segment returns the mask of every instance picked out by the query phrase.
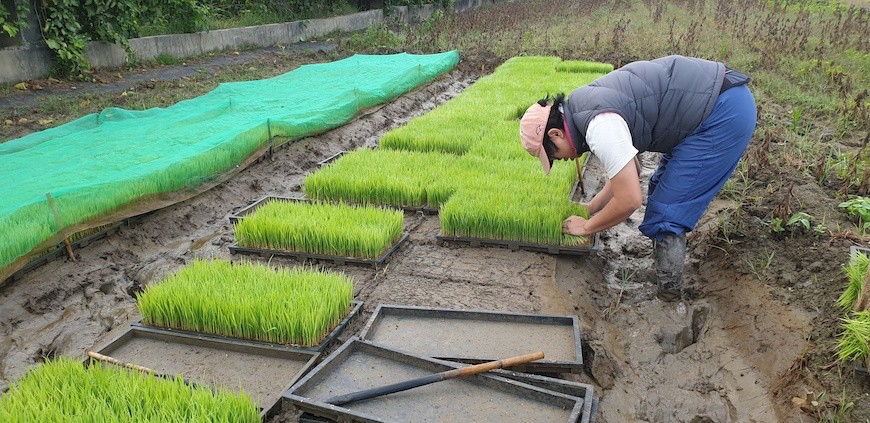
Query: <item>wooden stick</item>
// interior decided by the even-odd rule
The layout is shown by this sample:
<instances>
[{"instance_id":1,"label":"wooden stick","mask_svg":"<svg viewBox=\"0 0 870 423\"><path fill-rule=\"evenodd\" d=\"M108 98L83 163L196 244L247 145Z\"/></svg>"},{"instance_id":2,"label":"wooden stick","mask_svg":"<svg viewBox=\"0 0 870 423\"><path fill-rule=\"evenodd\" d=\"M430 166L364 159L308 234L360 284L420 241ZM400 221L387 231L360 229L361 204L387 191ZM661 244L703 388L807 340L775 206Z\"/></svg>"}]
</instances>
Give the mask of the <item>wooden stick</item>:
<instances>
[{"instance_id":1,"label":"wooden stick","mask_svg":"<svg viewBox=\"0 0 870 423\"><path fill-rule=\"evenodd\" d=\"M53 214L55 222L59 231L61 228L61 226L59 214L56 209L56 206L50 192L48 192L44 195L46 195L48 202L50 208ZM73 261L77 261L74 254L71 244L68 238L64 238L63 242L65 246L68 257Z\"/></svg>"},{"instance_id":2,"label":"wooden stick","mask_svg":"<svg viewBox=\"0 0 870 423\"><path fill-rule=\"evenodd\" d=\"M538 352L519 356L478 364L421 377L380 387L368 389L334 397L325 400L326 403L339 406L344 404L407 390L437 382L450 379L469 376L491 370L515 366L544 358L544 352Z\"/></svg>"},{"instance_id":3,"label":"wooden stick","mask_svg":"<svg viewBox=\"0 0 870 423\"><path fill-rule=\"evenodd\" d=\"M575 160L578 176L578 182L581 193L581 195L585 197L585 188L584 184L583 177L582 167L579 160L579 157L576 157Z\"/></svg>"},{"instance_id":4,"label":"wooden stick","mask_svg":"<svg viewBox=\"0 0 870 423\"><path fill-rule=\"evenodd\" d=\"M112 357L108 356L92 351L88 351L87 355L92 358L98 361L105 362L123 367L132 369L144 372L150 374L157 374L155 371L149 368L134 364L130 363L123 362Z\"/></svg>"}]
</instances>

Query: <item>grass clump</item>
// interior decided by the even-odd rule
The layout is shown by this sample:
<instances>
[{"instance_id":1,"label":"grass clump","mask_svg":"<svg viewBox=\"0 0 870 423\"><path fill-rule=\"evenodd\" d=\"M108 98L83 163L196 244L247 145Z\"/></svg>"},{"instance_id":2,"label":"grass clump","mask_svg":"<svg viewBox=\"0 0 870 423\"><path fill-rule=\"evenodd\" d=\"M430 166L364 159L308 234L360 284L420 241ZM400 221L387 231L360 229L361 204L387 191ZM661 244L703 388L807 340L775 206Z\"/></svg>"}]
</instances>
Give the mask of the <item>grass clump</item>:
<instances>
[{"instance_id":1,"label":"grass clump","mask_svg":"<svg viewBox=\"0 0 870 423\"><path fill-rule=\"evenodd\" d=\"M94 362L87 368L69 358L62 357L44 363L32 370L0 397L0 422L62 422L69 421L92 422L225 422L229 423L246 422L260 422L259 412L252 399L244 392L235 393L186 385L182 378L167 379L113 366L104 366Z\"/></svg>"},{"instance_id":2,"label":"grass clump","mask_svg":"<svg viewBox=\"0 0 870 423\"><path fill-rule=\"evenodd\" d=\"M859 252L844 270L847 278L847 283L846 288L837 301L837 305L845 309L851 309L862 291L870 263L870 257L864 254Z\"/></svg>"},{"instance_id":3,"label":"grass clump","mask_svg":"<svg viewBox=\"0 0 870 423\"><path fill-rule=\"evenodd\" d=\"M235 227L236 238L240 246L364 258L377 258L402 236L404 226L403 215L401 211L378 208L355 207L343 204L307 203L288 201L271 201L240 221Z\"/></svg>"},{"instance_id":4,"label":"grass clump","mask_svg":"<svg viewBox=\"0 0 870 423\"><path fill-rule=\"evenodd\" d=\"M852 318L843 318L843 331L838 346L838 358L842 361L855 360L866 361L870 355L870 311L855 312Z\"/></svg>"},{"instance_id":5,"label":"grass clump","mask_svg":"<svg viewBox=\"0 0 870 423\"><path fill-rule=\"evenodd\" d=\"M234 263L224 260L198 260L170 277L147 287L137 298L144 323L155 326L280 344L315 345L348 313L353 295L352 279L342 274L326 271L316 271L299 268L287 269L274 269L262 264L245 262Z\"/></svg>"}]
</instances>

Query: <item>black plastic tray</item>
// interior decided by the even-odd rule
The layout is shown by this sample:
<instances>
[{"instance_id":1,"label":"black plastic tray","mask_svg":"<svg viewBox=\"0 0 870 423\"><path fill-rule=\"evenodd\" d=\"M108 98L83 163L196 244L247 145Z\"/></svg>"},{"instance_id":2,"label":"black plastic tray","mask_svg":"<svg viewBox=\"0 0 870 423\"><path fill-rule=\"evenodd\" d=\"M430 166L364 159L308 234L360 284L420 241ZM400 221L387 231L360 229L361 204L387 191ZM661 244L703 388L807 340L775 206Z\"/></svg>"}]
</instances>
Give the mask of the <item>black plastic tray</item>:
<instances>
[{"instance_id":1,"label":"black plastic tray","mask_svg":"<svg viewBox=\"0 0 870 423\"><path fill-rule=\"evenodd\" d=\"M850 261L854 260L859 252L864 254L870 256L870 248L861 247L855 246L850 246Z\"/></svg>"},{"instance_id":2,"label":"black plastic tray","mask_svg":"<svg viewBox=\"0 0 870 423\"><path fill-rule=\"evenodd\" d=\"M323 351L333 340L338 338L348 325L353 318L360 314L363 303L359 301L352 301L350 311L320 343L314 346L304 346L296 345L276 344L265 342L196 332L152 326L145 324L140 320L132 323L132 327L137 327L146 328L150 331L173 334L182 334L186 336L192 336L205 339L212 339L217 341L242 342L258 345L268 348L291 351L301 351L319 353Z\"/></svg>"},{"instance_id":3,"label":"black plastic tray","mask_svg":"<svg viewBox=\"0 0 870 423\"><path fill-rule=\"evenodd\" d=\"M590 385L577 382L537 375L507 370L495 370L490 372L492 375L514 380L549 390L569 395L583 399L583 405L580 417L577 423L594 423L594 419L598 406L598 400L594 395L594 387ZM327 423L331 422L329 419L305 412L299 418L299 423Z\"/></svg>"},{"instance_id":4,"label":"black plastic tray","mask_svg":"<svg viewBox=\"0 0 870 423\"><path fill-rule=\"evenodd\" d=\"M543 388L549 390L581 398L585 401L584 402L581 417L578 423L593 423L596 412L597 414L598 400L594 395L594 388L592 385L545 376L525 373L509 370L492 370L492 374Z\"/></svg>"},{"instance_id":5,"label":"black plastic tray","mask_svg":"<svg viewBox=\"0 0 870 423\"><path fill-rule=\"evenodd\" d=\"M567 246L551 244L543 244L519 241L489 239L483 238L437 235L436 239L443 242L468 244L472 247L489 246L508 248L512 250L522 250L540 252L557 255L585 255L596 252L600 250L600 235L596 233L590 246Z\"/></svg>"},{"instance_id":6,"label":"black plastic tray","mask_svg":"<svg viewBox=\"0 0 870 423\"><path fill-rule=\"evenodd\" d=\"M239 387L243 378L249 381L271 381L280 386L274 391L270 390L266 393L240 386L261 403L261 417L266 418L280 411L282 394L313 367L320 356L320 352L295 350L272 347L265 344L192 335L185 333L156 330L147 327L131 326L123 333L97 352L129 363L146 367L155 371L157 376L171 377L179 373L187 382L203 386L214 386L210 381L197 380L201 377L215 377L212 381L216 381L230 374L240 375L235 378L218 384L230 389ZM129 360L125 358L122 350L128 343L135 342L137 338L150 340L163 343L156 352L146 354L150 359ZM241 363L248 363L254 355L273 364L262 368L255 365L233 371L232 366ZM219 370L205 371L200 363L206 359L202 352L215 350L210 361L221 364ZM197 356L187 361L197 363L191 365L171 356L173 348L180 352L189 349ZM297 363L289 367L287 380L275 380L280 372L274 368L275 363ZM228 357L234 354L237 360ZM177 370L184 367L188 370ZM258 377L257 371L263 374ZM194 373L202 373L199 377Z\"/></svg>"},{"instance_id":7,"label":"black plastic tray","mask_svg":"<svg viewBox=\"0 0 870 423\"><path fill-rule=\"evenodd\" d=\"M445 360L469 363L485 362L536 351L544 351L545 358L514 369L524 371L547 373L583 373L583 365L579 319L575 316L558 316L476 310L463 310L379 304L363 328L359 336L363 340L415 354Z\"/></svg>"},{"instance_id":8,"label":"black plastic tray","mask_svg":"<svg viewBox=\"0 0 870 423\"><path fill-rule=\"evenodd\" d=\"M8 277L6 281L13 281L21 278L26 273L49 262L66 255L66 250L63 242L48 248L46 253L39 257L29 262L23 267ZM72 249L82 248L97 240L104 238L110 234L119 230L120 227L126 225L128 220L125 220L111 224L100 230L83 238L71 242Z\"/></svg>"},{"instance_id":9,"label":"black plastic tray","mask_svg":"<svg viewBox=\"0 0 870 423\"><path fill-rule=\"evenodd\" d=\"M456 363L409 354L355 338L351 338L286 392L284 396L301 410L330 420L367 422L460 421L553 421L555 415L570 423L579 422L585 405L584 399L489 374L479 374L465 378L448 380L407 391L338 406L323 402L329 397L406 380L412 378L462 367Z\"/></svg>"},{"instance_id":10,"label":"black plastic tray","mask_svg":"<svg viewBox=\"0 0 870 423\"><path fill-rule=\"evenodd\" d=\"M334 161L346 153L347 151L343 150L329 156L326 158L316 163L316 165L318 168L330 163Z\"/></svg>"},{"instance_id":11,"label":"black plastic tray","mask_svg":"<svg viewBox=\"0 0 870 423\"><path fill-rule=\"evenodd\" d=\"M390 257L408 238L408 233L404 233L401 238L376 259L368 259L355 257L341 256L325 255L302 252L297 252L282 250L263 249L250 247L240 247L236 242L228 247L232 254L239 254L254 255L262 257L270 258L274 256L295 258L305 260L322 260L331 261L337 265L353 264L368 265L377 268L384 265L388 261Z\"/></svg>"}]
</instances>

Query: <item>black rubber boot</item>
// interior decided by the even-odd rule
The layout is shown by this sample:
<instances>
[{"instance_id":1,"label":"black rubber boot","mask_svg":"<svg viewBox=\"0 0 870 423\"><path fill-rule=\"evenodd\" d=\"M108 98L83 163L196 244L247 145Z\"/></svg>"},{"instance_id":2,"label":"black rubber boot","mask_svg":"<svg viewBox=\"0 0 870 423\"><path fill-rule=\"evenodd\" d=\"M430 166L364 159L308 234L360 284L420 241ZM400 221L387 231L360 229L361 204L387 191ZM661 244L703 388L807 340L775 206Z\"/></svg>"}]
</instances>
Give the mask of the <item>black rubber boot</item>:
<instances>
[{"instance_id":1,"label":"black rubber boot","mask_svg":"<svg viewBox=\"0 0 870 423\"><path fill-rule=\"evenodd\" d=\"M667 234L659 241L654 241L655 260L658 288L656 296L660 299L668 302L680 300L682 296L682 275L684 266L686 251L686 235L684 233L679 235L671 234Z\"/></svg>"}]
</instances>

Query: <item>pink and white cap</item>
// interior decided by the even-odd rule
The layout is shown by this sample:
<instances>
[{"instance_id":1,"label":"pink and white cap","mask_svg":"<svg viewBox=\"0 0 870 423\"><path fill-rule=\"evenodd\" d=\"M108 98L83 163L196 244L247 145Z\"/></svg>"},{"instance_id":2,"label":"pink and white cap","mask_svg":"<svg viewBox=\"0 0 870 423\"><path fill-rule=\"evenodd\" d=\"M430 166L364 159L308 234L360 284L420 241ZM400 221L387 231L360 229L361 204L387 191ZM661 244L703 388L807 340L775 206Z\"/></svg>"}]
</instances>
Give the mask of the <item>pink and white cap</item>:
<instances>
[{"instance_id":1,"label":"pink and white cap","mask_svg":"<svg viewBox=\"0 0 870 423\"><path fill-rule=\"evenodd\" d=\"M549 174L552 164L543 146L543 140L547 122L552 105L545 106L535 103L527 109L520 121L520 136L523 146L528 153L539 158L545 174Z\"/></svg>"}]
</instances>

